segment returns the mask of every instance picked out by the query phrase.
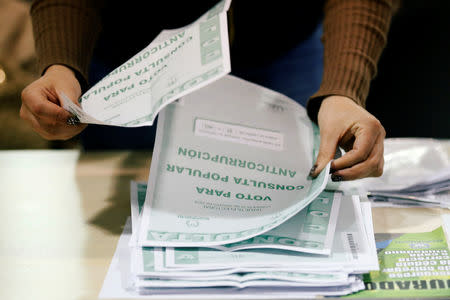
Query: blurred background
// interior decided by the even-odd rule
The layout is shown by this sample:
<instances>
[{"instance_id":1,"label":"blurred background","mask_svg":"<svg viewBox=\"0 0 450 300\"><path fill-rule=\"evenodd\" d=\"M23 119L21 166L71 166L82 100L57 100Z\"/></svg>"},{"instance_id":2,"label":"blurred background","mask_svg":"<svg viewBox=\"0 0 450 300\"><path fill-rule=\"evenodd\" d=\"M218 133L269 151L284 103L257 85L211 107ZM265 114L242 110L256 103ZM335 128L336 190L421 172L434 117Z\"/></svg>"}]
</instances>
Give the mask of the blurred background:
<instances>
[{"instance_id":1,"label":"blurred background","mask_svg":"<svg viewBox=\"0 0 450 300\"><path fill-rule=\"evenodd\" d=\"M417 137L450 138L450 0L433 0L429 1L411 0L404 0L392 23L386 48L383 53L378 66L378 75L372 83L367 105L367 109L381 121L387 132L387 137Z\"/></svg>"},{"instance_id":2,"label":"blurred background","mask_svg":"<svg viewBox=\"0 0 450 300\"><path fill-rule=\"evenodd\" d=\"M387 132L387 137L411 137L450 138L450 16L450 1L444 0L421 1L417 0L408 0L403 2L392 22L387 45L379 63L378 75L373 82L367 102L367 109L381 121ZM29 16L30 1L20 0L0 0L0 149L47 149L76 148L81 147L77 138L67 141L50 142L43 139L19 118L20 94L23 88L39 76L36 71L31 23Z\"/></svg>"},{"instance_id":3,"label":"blurred background","mask_svg":"<svg viewBox=\"0 0 450 300\"><path fill-rule=\"evenodd\" d=\"M29 14L30 1L8 0L0 0L0 129L0 149L38 149L71 148L78 147L78 140L62 141L53 142L43 139L36 133L23 121L19 118L19 112L21 103L20 94L24 87L36 79L38 75L35 64L36 60L35 56L31 22Z\"/></svg>"}]
</instances>

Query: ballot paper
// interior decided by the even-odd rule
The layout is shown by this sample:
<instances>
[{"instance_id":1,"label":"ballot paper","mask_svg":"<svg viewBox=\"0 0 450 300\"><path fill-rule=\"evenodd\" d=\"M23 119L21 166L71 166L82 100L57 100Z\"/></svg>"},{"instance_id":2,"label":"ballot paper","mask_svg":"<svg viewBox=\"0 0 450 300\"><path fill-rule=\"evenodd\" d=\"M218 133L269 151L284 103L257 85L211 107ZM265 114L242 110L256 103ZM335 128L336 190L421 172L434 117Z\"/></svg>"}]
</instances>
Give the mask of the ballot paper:
<instances>
[{"instance_id":1,"label":"ballot paper","mask_svg":"<svg viewBox=\"0 0 450 300\"><path fill-rule=\"evenodd\" d=\"M315 179L308 178L308 174L318 151L319 143L318 129L309 119L304 108L291 99L281 94L233 76L229 75L168 105L159 116L157 132L142 219L139 229L139 246L173 246L210 247L240 242L269 231L280 225L303 209L324 190L329 176L330 163Z\"/></svg>"},{"instance_id":2,"label":"ballot paper","mask_svg":"<svg viewBox=\"0 0 450 300\"><path fill-rule=\"evenodd\" d=\"M227 22L227 13L231 0L224 0L218 3L193 23L182 28L162 31L149 45L114 70L85 93L79 98L80 107L75 104L61 91L60 96L64 108L76 116L83 123L89 123L129 127L152 125L155 118L159 111L169 103L216 80L230 72L230 61Z\"/></svg>"},{"instance_id":3,"label":"ballot paper","mask_svg":"<svg viewBox=\"0 0 450 300\"><path fill-rule=\"evenodd\" d=\"M247 267L273 268L284 266L310 271L344 271L350 273L364 273L368 270L378 269L378 265L376 253L370 244L374 244L373 236L369 242L364 226L359 199L355 200L346 199L341 207L332 252L329 256L313 255L305 253L280 251L276 250L249 250L236 252L220 251L204 248L165 248L167 268L177 268L187 270L208 270L220 268Z\"/></svg>"},{"instance_id":4,"label":"ballot paper","mask_svg":"<svg viewBox=\"0 0 450 300\"><path fill-rule=\"evenodd\" d=\"M231 251L249 249L265 248L289 250L319 254L330 254L338 216L342 193L337 191L323 191L320 195L311 202L307 207L285 222L277 227L261 235L256 236L238 243L229 244L213 247L222 250ZM131 241L135 243L135 233L138 229L139 220L145 199L147 184L143 182L130 181L131 199L131 208L133 232Z\"/></svg>"},{"instance_id":5,"label":"ballot paper","mask_svg":"<svg viewBox=\"0 0 450 300\"><path fill-rule=\"evenodd\" d=\"M280 225L269 231L246 240L236 243L227 244L220 246L213 247L221 250L232 250L230 251L249 249L268 248L288 250L320 254L330 254L338 216L338 212L342 194L340 192L324 191L305 208L301 210L295 215Z\"/></svg>"},{"instance_id":6,"label":"ballot paper","mask_svg":"<svg viewBox=\"0 0 450 300\"><path fill-rule=\"evenodd\" d=\"M167 279L155 279L151 278L147 279L138 279L135 285L139 288L158 288L156 287L162 288L211 287L227 286L241 288L262 286L267 287L324 287L325 284L327 287L347 285L357 282L357 278L352 276L349 283L349 280L332 282L315 282L301 281L305 278L309 279L312 278L319 280L323 278L328 279L330 276L323 274L310 274L291 272L251 272L253 273L241 274L236 274L224 276L216 278L212 278L182 279L173 280Z\"/></svg>"},{"instance_id":7,"label":"ballot paper","mask_svg":"<svg viewBox=\"0 0 450 300\"><path fill-rule=\"evenodd\" d=\"M348 283L355 278L349 278L348 273L342 271L334 272L318 270L311 271L294 268L290 266L270 267L271 268L263 267L245 267L219 268L208 270L190 270L167 267L166 260L165 248L144 248L143 251L133 251L138 249L136 248L131 250L131 262L132 274L141 279L145 278L172 279L176 280L180 279L196 281L209 281L221 279L222 280L229 280L243 282L249 280L253 280L257 277L261 279L275 279L289 281L293 281L314 284L334 284L338 285ZM238 274L238 277L232 276Z\"/></svg>"}]
</instances>

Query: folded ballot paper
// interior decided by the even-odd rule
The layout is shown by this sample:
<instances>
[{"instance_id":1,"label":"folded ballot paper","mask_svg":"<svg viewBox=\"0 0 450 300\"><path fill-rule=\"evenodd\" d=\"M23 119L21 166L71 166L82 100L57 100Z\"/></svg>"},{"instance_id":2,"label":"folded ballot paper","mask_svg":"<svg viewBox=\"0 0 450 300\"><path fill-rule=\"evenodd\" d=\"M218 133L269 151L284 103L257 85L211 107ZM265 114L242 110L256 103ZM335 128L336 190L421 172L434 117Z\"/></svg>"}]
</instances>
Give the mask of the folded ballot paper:
<instances>
[{"instance_id":1,"label":"folded ballot paper","mask_svg":"<svg viewBox=\"0 0 450 300\"><path fill-rule=\"evenodd\" d=\"M318 130L307 117L305 109L285 96L265 88L229 75L168 105L160 113L148 183L131 182L131 224L126 225L99 297L112 297L229 298L285 298L347 295L365 288L359 275L379 268L378 264L369 203L360 201L358 196L343 196L341 192L325 190L329 171L329 166L315 179L308 178L308 173L318 149Z\"/></svg>"}]
</instances>

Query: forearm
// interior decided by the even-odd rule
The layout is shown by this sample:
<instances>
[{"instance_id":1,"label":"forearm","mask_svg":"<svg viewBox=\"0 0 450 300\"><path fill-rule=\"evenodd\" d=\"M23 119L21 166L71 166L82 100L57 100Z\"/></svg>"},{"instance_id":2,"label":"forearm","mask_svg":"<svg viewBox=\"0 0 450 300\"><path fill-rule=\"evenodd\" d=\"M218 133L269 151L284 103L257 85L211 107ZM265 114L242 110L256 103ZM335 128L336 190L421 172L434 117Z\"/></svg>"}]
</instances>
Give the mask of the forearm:
<instances>
[{"instance_id":1,"label":"forearm","mask_svg":"<svg viewBox=\"0 0 450 300\"><path fill-rule=\"evenodd\" d=\"M57 64L65 65L71 68L81 76L80 80L82 85L87 82L88 75L88 68L92 55L95 43L101 28L101 22L99 12L103 4L101 1L83 0L44 0L40 1L33 1L30 12L32 20L34 36L38 61L38 72L43 73L50 65Z\"/></svg>"},{"instance_id":2,"label":"forearm","mask_svg":"<svg viewBox=\"0 0 450 300\"><path fill-rule=\"evenodd\" d=\"M369 89L370 83L377 73L377 63L387 41L387 35L393 11L393 0L328 0L325 6L322 41L324 45L324 65L323 76L320 88L311 98L308 103L308 114L315 121L321 100L328 95L339 95L348 97L364 108Z\"/></svg>"}]
</instances>

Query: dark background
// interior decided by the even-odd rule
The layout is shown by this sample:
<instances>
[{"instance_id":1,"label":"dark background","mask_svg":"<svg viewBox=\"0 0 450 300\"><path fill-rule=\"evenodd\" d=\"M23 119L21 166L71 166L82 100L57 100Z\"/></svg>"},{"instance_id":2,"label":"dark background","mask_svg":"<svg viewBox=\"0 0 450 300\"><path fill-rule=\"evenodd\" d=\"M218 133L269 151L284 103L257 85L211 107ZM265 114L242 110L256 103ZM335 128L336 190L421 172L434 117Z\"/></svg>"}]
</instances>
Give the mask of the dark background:
<instances>
[{"instance_id":1,"label":"dark background","mask_svg":"<svg viewBox=\"0 0 450 300\"><path fill-rule=\"evenodd\" d=\"M367 103L367 109L379 119L385 127L388 137L419 137L450 138L450 1L444 0L419 1L415 0L404 0L392 21L387 45L379 61L378 74L372 83Z\"/></svg>"}]
</instances>

